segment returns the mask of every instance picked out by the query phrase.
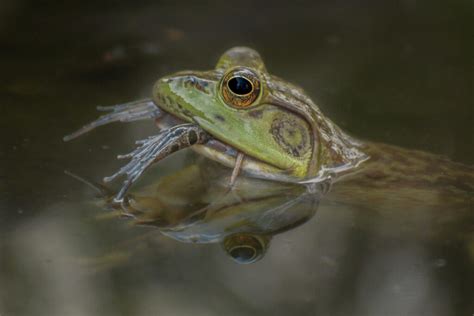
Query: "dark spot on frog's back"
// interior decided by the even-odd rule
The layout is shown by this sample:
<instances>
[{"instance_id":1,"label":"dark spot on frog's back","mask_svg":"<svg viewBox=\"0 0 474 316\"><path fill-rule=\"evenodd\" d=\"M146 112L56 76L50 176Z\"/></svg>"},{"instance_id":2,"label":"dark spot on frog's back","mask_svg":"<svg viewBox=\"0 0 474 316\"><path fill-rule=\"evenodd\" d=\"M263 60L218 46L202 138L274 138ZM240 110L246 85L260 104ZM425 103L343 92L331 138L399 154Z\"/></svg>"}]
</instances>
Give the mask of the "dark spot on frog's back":
<instances>
[{"instance_id":1,"label":"dark spot on frog's back","mask_svg":"<svg viewBox=\"0 0 474 316\"><path fill-rule=\"evenodd\" d=\"M193 113L188 110L181 107L180 108L181 113L187 117L193 117Z\"/></svg>"},{"instance_id":2,"label":"dark spot on frog's back","mask_svg":"<svg viewBox=\"0 0 474 316\"><path fill-rule=\"evenodd\" d=\"M225 122L226 121L224 117L218 114L217 114L213 116L216 118L215 119L221 122Z\"/></svg>"},{"instance_id":3,"label":"dark spot on frog's back","mask_svg":"<svg viewBox=\"0 0 474 316\"><path fill-rule=\"evenodd\" d=\"M254 111L249 111L248 114L250 116L253 118L259 119L262 118L263 114L263 111L261 110L252 110Z\"/></svg>"},{"instance_id":4,"label":"dark spot on frog's back","mask_svg":"<svg viewBox=\"0 0 474 316\"><path fill-rule=\"evenodd\" d=\"M169 106L173 105L173 103L172 99L168 96L164 96L165 104Z\"/></svg>"},{"instance_id":5,"label":"dark spot on frog's back","mask_svg":"<svg viewBox=\"0 0 474 316\"><path fill-rule=\"evenodd\" d=\"M184 86L187 88L193 87L198 90L206 94L210 94L209 90L208 89L208 82L204 80L191 76L193 77L188 77L184 82Z\"/></svg>"}]
</instances>

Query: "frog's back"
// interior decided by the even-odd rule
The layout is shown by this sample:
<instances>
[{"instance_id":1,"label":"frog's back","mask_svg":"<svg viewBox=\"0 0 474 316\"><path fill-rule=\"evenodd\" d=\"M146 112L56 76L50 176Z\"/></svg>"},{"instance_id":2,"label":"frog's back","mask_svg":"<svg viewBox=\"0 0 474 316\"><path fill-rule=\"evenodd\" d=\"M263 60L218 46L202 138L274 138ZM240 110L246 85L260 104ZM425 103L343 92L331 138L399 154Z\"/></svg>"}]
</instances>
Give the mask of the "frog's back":
<instances>
[{"instance_id":1,"label":"frog's back","mask_svg":"<svg viewBox=\"0 0 474 316\"><path fill-rule=\"evenodd\" d=\"M417 150L413 150L380 143L366 143L363 150L371 157L354 174L334 186L334 195L341 199L373 208L377 208L390 202L390 208L408 211L413 208L434 209L472 212L472 206L474 202L474 167L454 162L445 157Z\"/></svg>"}]
</instances>

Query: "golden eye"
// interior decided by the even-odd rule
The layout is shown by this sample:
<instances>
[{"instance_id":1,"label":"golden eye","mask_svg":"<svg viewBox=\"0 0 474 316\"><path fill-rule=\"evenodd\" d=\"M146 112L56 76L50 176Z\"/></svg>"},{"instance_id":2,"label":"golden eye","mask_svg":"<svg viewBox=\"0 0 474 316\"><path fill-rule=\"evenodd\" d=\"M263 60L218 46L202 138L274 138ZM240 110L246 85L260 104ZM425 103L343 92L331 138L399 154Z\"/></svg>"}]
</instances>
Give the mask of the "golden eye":
<instances>
[{"instance_id":1,"label":"golden eye","mask_svg":"<svg viewBox=\"0 0 474 316\"><path fill-rule=\"evenodd\" d=\"M243 108L251 106L253 104L260 94L261 86L257 75L249 69L241 68L234 69L224 76L221 86L223 99L228 105L239 108Z\"/></svg>"}]
</instances>

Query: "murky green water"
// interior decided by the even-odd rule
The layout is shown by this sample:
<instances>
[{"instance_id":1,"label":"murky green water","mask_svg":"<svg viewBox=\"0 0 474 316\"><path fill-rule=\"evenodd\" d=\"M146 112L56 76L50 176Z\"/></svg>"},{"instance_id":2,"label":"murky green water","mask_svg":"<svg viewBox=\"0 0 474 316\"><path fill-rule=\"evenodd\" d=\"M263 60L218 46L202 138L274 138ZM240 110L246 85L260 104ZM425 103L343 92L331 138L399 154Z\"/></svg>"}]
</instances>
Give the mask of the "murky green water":
<instances>
[{"instance_id":1,"label":"murky green water","mask_svg":"<svg viewBox=\"0 0 474 316\"><path fill-rule=\"evenodd\" d=\"M0 1L0 315L440 315L471 315L474 311L474 217L446 222L444 235L429 234L440 213L425 206L392 207L393 195L377 212L352 202L350 191L342 203L330 198L322 200L315 216L302 226L274 237L264 259L252 265L239 265L230 260L218 244L184 244L162 235L155 228L135 227L125 220L108 217L97 203L94 191L63 173L66 169L96 181L114 172L121 164L114 156L131 150L135 141L156 132L150 122L107 126L70 143L63 143L61 137L96 117L95 106L113 104L149 96L152 83L161 76L177 70L211 68L223 51L235 45L247 45L260 50L271 72L303 86L331 119L357 137L438 153L468 165L474 165L472 74L472 6L466 1L438 3L417 1L369 2L317 1L292 5L276 1L269 7L248 2L230 3L197 2L176 4L172 1L104 1L35 2L4 0ZM178 170L196 158L190 153L179 153L176 158L159 164L143 183ZM443 211L455 214L456 208ZM472 204L466 206L472 215Z\"/></svg>"}]
</instances>

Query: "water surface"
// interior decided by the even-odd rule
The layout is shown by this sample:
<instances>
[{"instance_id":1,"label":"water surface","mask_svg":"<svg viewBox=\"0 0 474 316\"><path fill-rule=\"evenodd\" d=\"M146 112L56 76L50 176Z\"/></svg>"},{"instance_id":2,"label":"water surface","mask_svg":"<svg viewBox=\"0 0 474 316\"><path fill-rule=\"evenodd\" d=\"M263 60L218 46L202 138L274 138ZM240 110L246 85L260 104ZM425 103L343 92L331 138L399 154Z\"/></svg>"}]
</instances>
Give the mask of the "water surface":
<instances>
[{"instance_id":1,"label":"water surface","mask_svg":"<svg viewBox=\"0 0 474 316\"><path fill-rule=\"evenodd\" d=\"M218 245L183 244L161 235L156 229L130 226L129 221L100 217L106 213L94 203L94 191L64 174L65 169L96 180L113 173L121 164L114 156L132 150L134 141L156 132L149 122L104 127L68 144L61 137L96 117L95 106L113 104L149 96L152 83L161 76L181 69L206 69L212 67L221 53L234 45L249 45L262 53L270 72L303 86L320 107L338 125L357 137L433 152L470 165L474 164L472 74L472 6L466 2L398 1L373 2L314 1L293 5L275 0L271 7L244 2L233 3L153 1L101 1L36 2L3 0L0 4L0 276L0 315L450 315L469 315L473 313L474 220L448 227L446 242L433 241L413 232L430 229L426 223L436 221L436 213L422 206L401 210L399 216L386 217L350 203L341 204L323 200L315 216L304 225L275 237L265 258L252 265L238 265L229 259ZM177 170L196 158L186 152L154 168L153 175L157 177Z\"/></svg>"}]
</instances>

